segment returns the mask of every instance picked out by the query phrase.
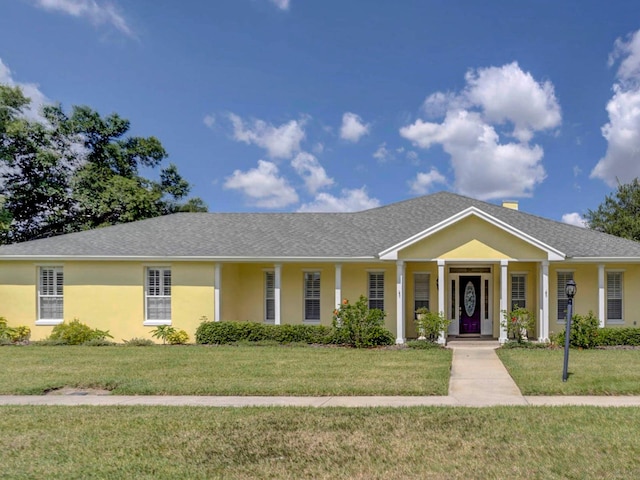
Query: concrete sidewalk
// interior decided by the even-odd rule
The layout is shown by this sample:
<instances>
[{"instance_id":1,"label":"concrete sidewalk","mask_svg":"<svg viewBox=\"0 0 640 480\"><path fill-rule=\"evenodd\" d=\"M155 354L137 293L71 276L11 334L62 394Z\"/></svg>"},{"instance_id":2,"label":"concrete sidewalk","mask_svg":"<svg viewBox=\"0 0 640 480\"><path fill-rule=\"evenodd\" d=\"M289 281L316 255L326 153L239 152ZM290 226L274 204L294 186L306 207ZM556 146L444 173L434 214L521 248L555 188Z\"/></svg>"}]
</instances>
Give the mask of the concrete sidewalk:
<instances>
[{"instance_id":1,"label":"concrete sidewalk","mask_svg":"<svg viewBox=\"0 0 640 480\"><path fill-rule=\"evenodd\" d=\"M402 407L425 406L455 406L484 407L504 405L524 405L547 406L582 405L619 407L628 406L640 407L640 396L523 396L496 354L497 342L477 341L453 341L448 345L453 351L453 358L448 396L333 396L317 397L283 396L274 397L262 396L128 396L84 394L80 392L70 395L46 395L0 396L0 405L62 405L131 406L135 405L158 406L246 407L256 406L329 407Z\"/></svg>"}]
</instances>

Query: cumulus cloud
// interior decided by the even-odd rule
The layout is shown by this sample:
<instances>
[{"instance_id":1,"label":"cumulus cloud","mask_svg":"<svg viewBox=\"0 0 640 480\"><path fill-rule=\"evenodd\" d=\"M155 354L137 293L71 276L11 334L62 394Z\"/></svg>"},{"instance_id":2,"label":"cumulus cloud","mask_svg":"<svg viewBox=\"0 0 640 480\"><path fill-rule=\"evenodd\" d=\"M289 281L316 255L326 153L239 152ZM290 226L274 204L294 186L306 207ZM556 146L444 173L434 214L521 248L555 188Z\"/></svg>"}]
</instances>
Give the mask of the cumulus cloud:
<instances>
[{"instance_id":1,"label":"cumulus cloud","mask_svg":"<svg viewBox=\"0 0 640 480\"><path fill-rule=\"evenodd\" d=\"M395 157L393 152L388 149L386 142L383 142L374 153L373 156L379 163L385 163L394 159Z\"/></svg>"},{"instance_id":2,"label":"cumulus cloud","mask_svg":"<svg viewBox=\"0 0 640 480\"><path fill-rule=\"evenodd\" d=\"M422 195L428 193L432 186L438 183L441 184L446 184L446 179L443 175L439 173L437 169L432 167L430 171L426 173L422 172L418 172L415 179L411 180L409 183L411 193Z\"/></svg>"},{"instance_id":3,"label":"cumulus cloud","mask_svg":"<svg viewBox=\"0 0 640 480\"><path fill-rule=\"evenodd\" d=\"M587 228L587 223L585 219L577 212L563 214L562 218L562 222L568 224L584 228Z\"/></svg>"},{"instance_id":4,"label":"cumulus cloud","mask_svg":"<svg viewBox=\"0 0 640 480\"><path fill-rule=\"evenodd\" d=\"M3 62L0 58L0 83L14 87L16 86L20 87L25 96L31 99L31 104L29 109L25 111L25 117L34 120L42 121L44 120L40 114L42 106L52 103L50 101L39 88L37 84L33 83L23 83L15 81L11 70Z\"/></svg>"},{"instance_id":5,"label":"cumulus cloud","mask_svg":"<svg viewBox=\"0 0 640 480\"><path fill-rule=\"evenodd\" d=\"M321 189L333 185L334 181L332 178L328 177L325 170L320 164L316 157L306 152L301 152L292 160L291 165L295 170L304 180L309 193L314 194Z\"/></svg>"},{"instance_id":6,"label":"cumulus cloud","mask_svg":"<svg viewBox=\"0 0 640 480\"><path fill-rule=\"evenodd\" d=\"M377 207L381 204L378 199L369 197L365 187L358 189L343 189L339 197L326 193L320 193L316 196L314 201L310 203L304 204L299 208L298 212L348 212L359 211Z\"/></svg>"},{"instance_id":7,"label":"cumulus cloud","mask_svg":"<svg viewBox=\"0 0 640 480\"><path fill-rule=\"evenodd\" d=\"M359 115L349 112L343 114L341 130L340 131L340 137L345 140L355 143L359 141L365 135L369 134L370 125L364 123Z\"/></svg>"},{"instance_id":8,"label":"cumulus cloud","mask_svg":"<svg viewBox=\"0 0 640 480\"><path fill-rule=\"evenodd\" d=\"M298 196L294 188L289 185L286 179L280 176L278 168L274 163L266 161L259 160L257 167L244 172L236 169L231 176L227 178L224 184L224 188L239 191L249 198L251 204L263 208L282 208L292 204L298 202Z\"/></svg>"},{"instance_id":9,"label":"cumulus cloud","mask_svg":"<svg viewBox=\"0 0 640 480\"><path fill-rule=\"evenodd\" d=\"M97 25L109 24L126 35L132 37L135 35L124 17L112 3L106 2L101 3L95 0L32 0L35 6L48 11L57 11L79 18L83 18L89 20L92 24Z\"/></svg>"},{"instance_id":10,"label":"cumulus cloud","mask_svg":"<svg viewBox=\"0 0 640 480\"><path fill-rule=\"evenodd\" d=\"M599 178L611 187L615 187L619 182L627 183L640 175L640 116L640 30L625 38L617 40L609 60L611 65L620 60L616 76L616 82L613 87L613 96L606 107L610 119L602 128L602 134L607 142L607 150L604 157L600 159L590 174L590 178Z\"/></svg>"},{"instance_id":11,"label":"cumulus cloud","mask_svg":"<svg viewBox=\"0 0 640 480\"><path fill-rule=\"evenodd\" d=\"M232 124L234 131L233 136L235 140L250 144L254 144L265 149L271 158L292 158L296 153L300 151L300 144L305 137L304 124L304 120L292 120L277 127L262 120L254 120L252 125L247 126L240 116L230 113L228 117Z\"/></svg>"},{"instance_id":12,"label":"cumulus cloud","mask_svg":"<svg viewBox=\"0 0 640 480\"><path fill-rule=\"evenodd\" d=\"M400 134L420 148L428 149L439 144L450 157L455 177L454 188L460 193L482 199L530 196L535 186L545 180L546 174L541 162L544 152L540 146L529 144L535 132L551 129L559 126L561 122L560 108L555 97L553 86L550 82L539 83L527 72L522 71L516 62L499 67L492 67L468 72L465 78L468 85L459 93L438 93L430 95L425 102L424 109L431 114L444 112L444 119L440 122L425 121L420 119L400 129ZM509 123L513 128L506 136L510 140L503 139L495 127Z\"/></svg>"},{"instance_id":13,"label":"cumulus cloud","mask_svg":"<svg viewBox=\"0 0 640 480\"><path fill-rule=\"evenodd\" d=\"M288 10L290 7L290 0L270 0L276 7L282 10Z\"/></svg>"}]
</instances>

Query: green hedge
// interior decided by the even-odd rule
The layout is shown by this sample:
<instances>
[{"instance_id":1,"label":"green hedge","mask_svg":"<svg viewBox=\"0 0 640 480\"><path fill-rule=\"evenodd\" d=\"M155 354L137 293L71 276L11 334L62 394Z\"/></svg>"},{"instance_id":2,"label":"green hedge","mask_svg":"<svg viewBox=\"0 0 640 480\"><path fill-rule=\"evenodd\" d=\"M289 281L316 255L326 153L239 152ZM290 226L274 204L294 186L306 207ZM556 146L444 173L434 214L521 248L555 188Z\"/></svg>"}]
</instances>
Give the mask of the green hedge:
<instances>
[{"instance_id":1,"label":"green hedge","mask_svg":"<svg viewBox=\"0 0 640 480\"><path fill-rule=\"evenodd\" d=\"M622 327L624 328L606 328L598 329L597 336L597 346L616 346L621 345L636 346L640 346L640 328Z\"/></svg>"},{"instance_id":2,"label":"green hedge","mask_svg":"<svg viewBox=\"0 0 640 480\"><path fill-rule=\"evenodd\" d=\"M216 322L206 321L201 323L196 332L196 344L227 344L242 341L275 341L279 343L293 343L326 344L333 343L334 337L331 327L311 325L274 325L252 322Z\"/></svg>"}]
</instances>

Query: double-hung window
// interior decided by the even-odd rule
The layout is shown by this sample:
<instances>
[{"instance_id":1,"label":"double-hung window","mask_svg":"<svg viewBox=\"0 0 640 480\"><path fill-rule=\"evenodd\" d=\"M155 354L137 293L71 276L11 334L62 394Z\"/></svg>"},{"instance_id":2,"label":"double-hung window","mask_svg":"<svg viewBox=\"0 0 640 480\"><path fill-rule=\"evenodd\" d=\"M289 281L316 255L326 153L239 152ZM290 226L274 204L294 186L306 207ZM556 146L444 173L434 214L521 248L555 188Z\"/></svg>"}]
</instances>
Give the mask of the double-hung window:
<instances>
[{"instance_id":1,"label":"double-hung window","mask_svg":"<svg viewBox=\"0 0 640 480\"><path fill-rule=\"evenodd\" d=\"M272 271L266 271L264 278L264 301L265 321L272 323L275 321L275 273Z\"/></svg>"},{"instance_id":2,"label":"double-hung window","mask_svg":"<svg viewBox=\"0 0 640 480\"><path fill-rule=\"evenodd\" d=\"M375 309L384 310L384 272L369 272L368 277L368 291L369 309Z\"/></svg>"},{"instance_id":3,"label":"double-hung window","mask_svg":"<svg viewBox=\"0 0 640 480\"><path fill-rule=\"evenodd\" d=\"M568 304L568 298L565 291L566 285L569 280L573 280L573 272L557 272L557 318L558 322L565 322L566 320Z\"/></svg>"},{"instance_id":4,"label":"double-hung window","mask_svg":"<svg viewBox=\"0 0 640 480\"><path fill-rule=\"evenodd\" d=\"M45 324L53 324L62 323L63 319L63 295L64 279L62 267L39 267L38 297L38 323Z\"/></svg>"},{"instance_id":5,"label":"double-hung window","mask_svg":"<svg viewBox=\"0 0 640 480\"><path fill-rule=\"evenodd\" d=\"M422 308L430 309L430 294L429 283L430 277L428 273L414 273L414 316L417 309Z\"/></svg>"},{"instance_id":6,"label":"double-hung window","mask_svg":"<svg viewBox=\"0 0 640 480\"><path fill-rule=\"evenodd\" d=\"M320 323L320 272L304 272L304 321L312 323Z\"/></svg>"},{"instance_id":7,"label":"double-hung window","mask_svg":"<svg viewBox=\"0 0 640 480\"><path fill-rule=\"evenodd\" d=\"M607 287L606 291L607 297L607 303L606 318L607 322L616 323L623 323L623 272L607 272Z\"/></svg>"},{"instance_id":8,"label":"double-hung window","mask_svg":"<svg viewBox=\"0 0 640 480\"><path fill-rule=\"evenodd\" d=\"M168 267L148 267L146 271L146 316L145 323L149 325L162 325L171 323L171 269Z\"/></svg>"},{"instance_id":9,"label":"double-hung window","mask_svg":"<svg viewBox=\"0 0 640 480\"><path fill-rule=\"evenodd\" d=\"M526 275L522 274L513 274L511 277L511 308L515 310L515 309L520 308L526 308Z\"/></svg>"}]
</instances>

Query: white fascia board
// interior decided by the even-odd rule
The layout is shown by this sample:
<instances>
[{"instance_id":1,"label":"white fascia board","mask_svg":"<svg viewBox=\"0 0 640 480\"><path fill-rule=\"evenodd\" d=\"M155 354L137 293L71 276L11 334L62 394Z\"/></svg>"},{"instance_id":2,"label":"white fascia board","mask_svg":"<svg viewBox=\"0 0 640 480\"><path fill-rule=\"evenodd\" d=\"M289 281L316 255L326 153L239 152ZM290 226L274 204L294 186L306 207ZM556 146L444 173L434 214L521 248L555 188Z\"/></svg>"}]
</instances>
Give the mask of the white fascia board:
<instances>
[{"instance_id":1,"label":"white fascia board","mask_svg":"<svg viewBox=\"0 0 640 480\"><path fill-rule=\"evenodd\" d=\"M385 250L378 255L382 259L389 260L396 259L399 251L440 231L470 216L476 216L526 242L546 252L550 261L564 260L567 256L556 249L496 218L475 207L472 206L405 240Z\"/></svg>"},{"instance_id":2,"label":"white fascia board","mask_svg":"<svg viewBox=\"0 0 640 480\"><path fill-rule=\"evenodd\" d=\"M8 256L0 256L0 262L5 261L45 261L49 262L72 261L131 261L154 262L169 262L173 261L188 262L201 262L205 261L246 263L270 262L295 263L304 262L327 263L342 262L347 263L378 262L380 259L374 256L342 257L236 257L201 256L194 257L188 256L96 256L86 255L72 256L66 255L62 256L50 255L18 255Z\"/></svg>"},{"instance_id":3,"label":"white fascia board","mask_svg":"<svg viewBox=\"0 0 640 480\"><path fill-rule=\"evenodd\" d=\"M565 259L566 263L640 263L640 257L573 257Z\"/></svg>"}]
</instances>

